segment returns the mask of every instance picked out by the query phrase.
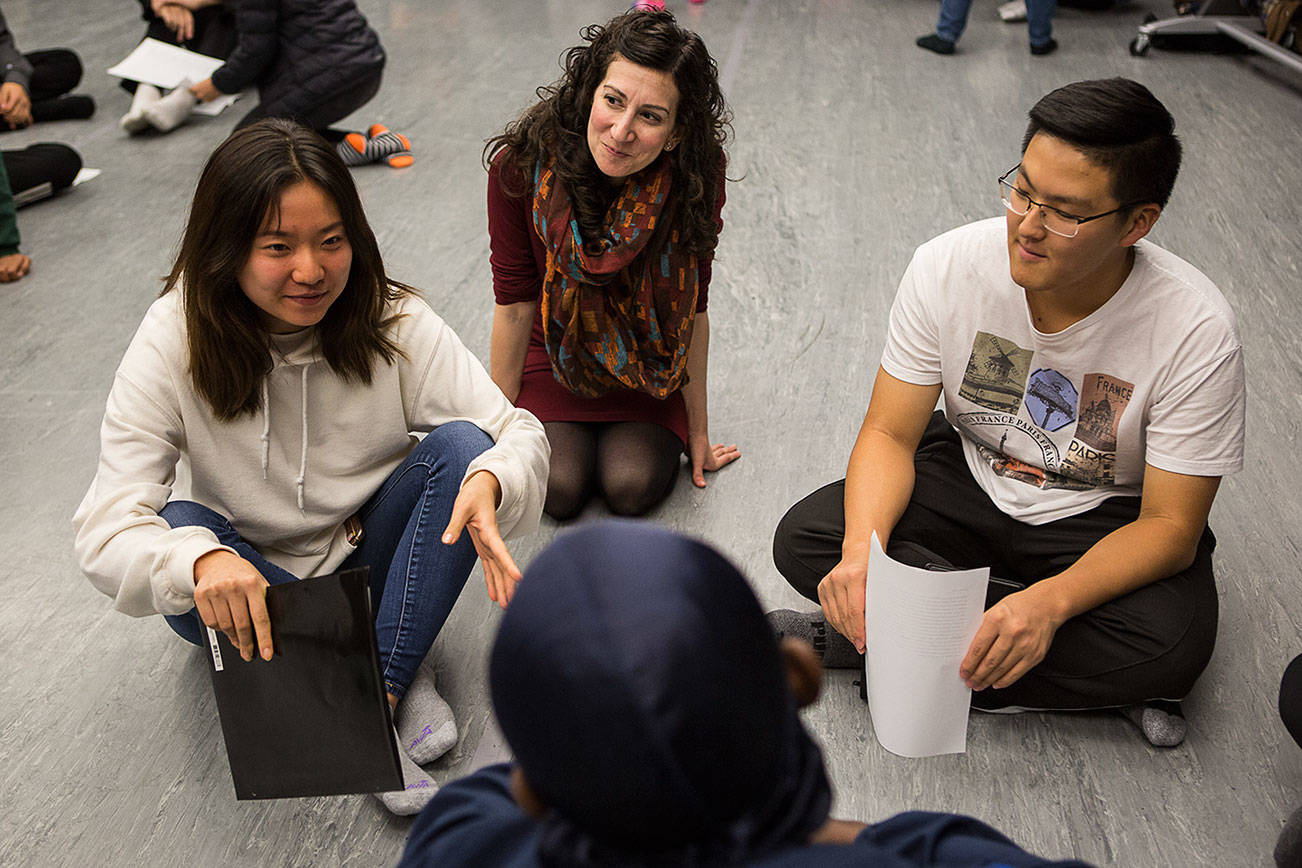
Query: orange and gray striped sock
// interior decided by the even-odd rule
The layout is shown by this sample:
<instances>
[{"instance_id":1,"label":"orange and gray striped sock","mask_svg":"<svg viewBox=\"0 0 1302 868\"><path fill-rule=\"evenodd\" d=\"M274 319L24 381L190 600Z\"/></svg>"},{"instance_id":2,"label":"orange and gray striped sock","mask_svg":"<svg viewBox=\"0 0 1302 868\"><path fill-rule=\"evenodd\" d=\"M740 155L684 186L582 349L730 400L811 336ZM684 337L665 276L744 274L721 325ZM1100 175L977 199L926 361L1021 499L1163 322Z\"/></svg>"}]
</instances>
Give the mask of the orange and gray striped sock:
<instances>
[{"instance_id":1,"label":"orange and gray striped sock","mask_svg":"<svg viewBox=\"0 0 1302 868\"><path fill-rule=\"evenodd\" d=\"M346 165L355 166L383 161L396 168L406 167L414 162L409 139L404 135L391 131L381 124L373 124L366 135L356 132L349 133L337 144L336 149Z\"/></svg>"}]
</instances>

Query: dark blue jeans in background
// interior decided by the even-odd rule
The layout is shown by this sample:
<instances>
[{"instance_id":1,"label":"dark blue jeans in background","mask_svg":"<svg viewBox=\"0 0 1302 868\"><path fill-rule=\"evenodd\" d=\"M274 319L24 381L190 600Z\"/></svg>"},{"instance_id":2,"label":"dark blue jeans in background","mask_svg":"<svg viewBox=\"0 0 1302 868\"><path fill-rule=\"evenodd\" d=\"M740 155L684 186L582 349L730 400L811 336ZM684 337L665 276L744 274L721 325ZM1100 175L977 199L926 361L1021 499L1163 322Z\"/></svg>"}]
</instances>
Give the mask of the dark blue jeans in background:
<instances>
[{"instance_id":1,"label":"dark blue jeans in background","mask_svg":"<svg viewBox=\"0 0 1302 868\"><path fill-rule=\"evenodd\" d=\"M447 524L465 472L471 461L494 444L487 434L468 422L451 422L428 434L358 512L365 533L359 546L338 569L369 566L372 601L376 611L376 633L382 673L387 691L401 699L447 618L477 559L468 531L452 546L441 543L441 535ZM219 541L253 564L271 585L294 581L299 578L268 561L234 529L227 518L204 506L188 501L172 501L159 513L172 527L199 526L213 530ZM205 628L195 608L184 615L164 616L174 631L193 644L204 645Z\"/></svg>"},{"instance_id":2,"label":"dark blue jeans in background","mask_svg":"<svg viewBox=\"0 0 1302 868\"><path fill-rule=\"evenodd\" d=\"M1056 7L1056 0L1026 0L1029 43L1036 46L1047 44L1052 36L1052 20ZM951 42L957 42L965 28L972 0L941 0L941 7L935 34Z\"/></svg>"}]
</instances>

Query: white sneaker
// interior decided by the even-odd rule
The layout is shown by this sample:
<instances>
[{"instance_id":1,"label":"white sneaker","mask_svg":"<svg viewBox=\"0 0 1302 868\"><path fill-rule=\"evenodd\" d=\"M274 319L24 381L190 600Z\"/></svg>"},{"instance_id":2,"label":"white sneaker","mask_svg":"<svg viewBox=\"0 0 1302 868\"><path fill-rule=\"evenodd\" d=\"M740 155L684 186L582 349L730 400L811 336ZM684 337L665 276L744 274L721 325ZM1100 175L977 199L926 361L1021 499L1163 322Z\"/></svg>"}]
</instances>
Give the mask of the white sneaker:
<instances>
[{"instance_id":1,"label":"white sneaker","mask_svg":"<svg viewBox=\"0 0 1302 868\"><path fill-rule=\"evenodd\" d=\"M1021 22L1027 20L1027 12L1025 0L1010 0L998 6L998 14L1002 21L1009 23Z\"/></svg>"}]
</instances>

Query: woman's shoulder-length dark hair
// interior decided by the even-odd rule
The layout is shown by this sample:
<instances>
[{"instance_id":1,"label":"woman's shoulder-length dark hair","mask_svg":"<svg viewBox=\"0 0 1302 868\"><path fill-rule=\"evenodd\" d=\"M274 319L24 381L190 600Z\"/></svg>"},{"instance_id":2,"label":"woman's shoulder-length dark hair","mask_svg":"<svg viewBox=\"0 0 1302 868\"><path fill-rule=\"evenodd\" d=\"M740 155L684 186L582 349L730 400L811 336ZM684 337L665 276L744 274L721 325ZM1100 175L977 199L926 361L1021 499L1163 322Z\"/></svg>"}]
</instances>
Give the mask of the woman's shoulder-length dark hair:
<instances>
[{"instance_id":1,"label":"woman's shoulder-length dark hair","mask_svg":"<svg viewBox=\"0 0 1302 868\"><path fill-rule=\"evenodd\" d=\"M501 154L509 158L512 171L501 172L504 185L512 185L512 179L532 179L535 164L545 156L555 159L555 171L570 195L584 239L598 238L609 199L608 188L587 147L586 128L595 93L615 55L639 65L671 74L679 93L674 129L679 139L676 149L661 156L673 166L673 192L665 225L677 230L682 248L698 255L709 255L717 244L718 228L714 218L726 171L723 149L731 131L731 115L719 86L717 65L698 35L679 26L670 12L633 10L610 20L605 26L593 24L580 31L585 43L568 49L562 56L563 75L557 82L537 89L539 100L501 134L490 139L483 150L486 166ZM503 186L508 195L522 195L526 191Z\"/></svg>"},{"instance_id":2,"label":"woman's shoulder-length dark hair","mask_svg":"<svg viewBox=\"0 0 1302 868\"><path fill-rule=\"evenodd\" d=\"M211 154L198 180L180 250L161 293L179 289L182 294L192 384L220 420L231 420L260 408L262 382L272 368L269 337L260 320L258 309L242 291L237 278L251 252L255 237L268 220L276 220L282 192L304 181L319 186L336 205L353 255L346 286L316 328L320 353L332 369L344 379L369 383L377 356L390 365L402 352L386 332L393 319L385 316L386 302L413 290L386 277L379 249L348 170L331 145L313 131L287 120L265 119L235 132Z\"/></svg>"}]
</instances>

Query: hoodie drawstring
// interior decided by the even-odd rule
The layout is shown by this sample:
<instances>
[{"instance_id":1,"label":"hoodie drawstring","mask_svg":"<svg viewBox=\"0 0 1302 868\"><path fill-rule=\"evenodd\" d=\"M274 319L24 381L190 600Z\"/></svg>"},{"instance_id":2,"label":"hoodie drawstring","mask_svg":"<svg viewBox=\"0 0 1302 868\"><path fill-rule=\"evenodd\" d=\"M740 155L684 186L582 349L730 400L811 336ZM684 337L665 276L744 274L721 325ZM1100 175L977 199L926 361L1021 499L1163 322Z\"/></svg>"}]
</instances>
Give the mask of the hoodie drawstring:
<instances>
[{"instance_id":1,"label":"hoodie drawstring","mask_svg":"<svg viewBox=\"0 0 1302 868\"><path fill-rule=\"evenodd\" d=\"M302 365L301 370L301 444L300 465L296 482L297 504L301 512L305 510L305 478L307 466L308 442L308 417L307 413L308 385L308 365ZM261 386L264 415L264 425L261 437L262 445L262 470L264 482L268 477L270 429L270 406L268 394L267 378L264 377Z\"/></svg>"},{"instance_id":2,"label":"hoodie drawstring","mask_svg":"<svg viewBox=\"0 0 1302 868\"><path fill-rule=\"evenodd\" d=\"M308 419L307 415L308 365L302 365L301 389L301 450L299 474L296 481L297 489L297 501L300 511L304 511L304 488L308 446Z\"/></svg>"},{"instance_id":3,"label":"hoodie drawstring","mask_svg":"<svg viewBox=\"0 0 1302 868\"><path fill-rule=\"evenodd\" d=\"M262 447L262 473L264 481L268 479L269 451L270 407L268 393L267 379L264 375L261 385L261 394L264 413L264 427L261 435Z\"/></svg>"}]
</instances>

